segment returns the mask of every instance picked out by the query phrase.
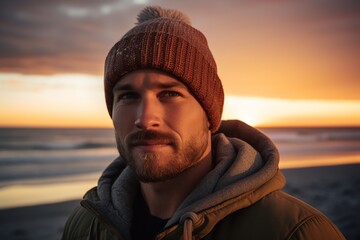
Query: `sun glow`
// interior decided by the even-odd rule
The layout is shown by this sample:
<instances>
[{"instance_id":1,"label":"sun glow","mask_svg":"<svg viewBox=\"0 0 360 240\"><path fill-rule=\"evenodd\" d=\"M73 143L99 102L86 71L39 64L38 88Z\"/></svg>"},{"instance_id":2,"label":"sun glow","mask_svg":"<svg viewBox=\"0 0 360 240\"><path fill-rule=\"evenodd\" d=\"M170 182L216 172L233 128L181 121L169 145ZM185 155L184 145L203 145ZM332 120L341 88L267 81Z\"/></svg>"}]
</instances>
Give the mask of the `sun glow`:
<instances>
[{"instance_id":1,"label":"sun glow","mask_svg":"<svg viewBox=\"0 0 360 240\"><path fill-rule=\"evenodd\" d=\"M39 75L5 74L0 74L0 126L61 127L107 127L112 126L106 108L103 90L103 82L102 77L82 74L77 74Z\"/></svg>"},{"instance_id":2,"label":"sun glow","mask_svg":"<svg viewBox=\"0 0 360 240\"><path fill-rule=\"evenodd\" d=\"M224 119L240 119L250 125L255 126L261 123L261 117L259 112L259 108L261 104L261 100L260 99L250 98L244 98L232 96L227 96L225 99L224 109L223 116Z\"/></svg>"},{"instance_id":3,"label":"sun glow","mask_svg":"<svg viewBox=\"0 0 360 240\"><path fill-rule=\"evenodd\" d=\"M268 98L240 97L228 95L225 99L223 119L239 119L253 126L360 126L360 101L308 100L303 99L301 100Z\"/></svg>"},{"instance_id":4,"label":"sun glow","mask_svg":"<svg viewBox=\"0 0 360 240\"><path fill-rule=\"evenodd\" d=\"M46 76L13 74L0 74L0 126L50 127L112 127L111 120L107 112L104 97L102 78L98 76L74 74L66 74ZM239 119L253 126L360 126L360 100L349 101L339 100L286 99L247 97L242 97L226 94L223 115L223 119Z\"/></svg>"}]
</instances>

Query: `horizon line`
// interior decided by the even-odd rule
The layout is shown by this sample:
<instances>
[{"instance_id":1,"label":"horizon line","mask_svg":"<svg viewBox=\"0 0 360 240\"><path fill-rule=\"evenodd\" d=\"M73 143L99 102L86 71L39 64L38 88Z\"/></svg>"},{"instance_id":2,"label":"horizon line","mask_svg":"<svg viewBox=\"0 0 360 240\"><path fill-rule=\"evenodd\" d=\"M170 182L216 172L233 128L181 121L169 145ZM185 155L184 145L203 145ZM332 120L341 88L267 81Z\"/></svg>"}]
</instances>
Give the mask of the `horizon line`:
<instances>
[{"instance_id":1,"label":"horizon line","mask_svg":"<svg viewBox=\"0 0 360 240\"><path fill-rule=\"evenodd\" d=\"M114 127L110 126L40 126L36 125L34 126L18 125L20 126L12 125L0 125L0 129L53 129L114 129ZM277 128L360 128L360 124L356 125L257 125L253 126L249 124L248 125L254 128L264 129Z\"/></svg>"}]
</instances>

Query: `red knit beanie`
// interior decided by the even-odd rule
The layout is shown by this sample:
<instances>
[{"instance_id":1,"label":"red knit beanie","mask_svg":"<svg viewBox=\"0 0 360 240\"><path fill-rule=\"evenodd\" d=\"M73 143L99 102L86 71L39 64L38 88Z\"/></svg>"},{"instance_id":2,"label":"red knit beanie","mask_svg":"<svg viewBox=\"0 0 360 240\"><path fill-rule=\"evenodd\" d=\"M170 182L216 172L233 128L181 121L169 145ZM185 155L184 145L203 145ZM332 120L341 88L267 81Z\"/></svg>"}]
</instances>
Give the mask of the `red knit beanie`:
<instances>
[{"instance_id":1,"label":"red knit beanie","mask_svg":"<svg viewBox=\"0 0 360 240\"><path fill-rule=\"evenodd\" d=\"M105 74L104 78L106 103L110 116L112 115L113 97L112 90L116 83L125 75L131 72L142 69L155 69L169 74L185 84L193 95L201 105L205 111L209 119L211 132L215 132L218 128L220 124L224 100L224 94L222 85L217 73L217 69L215 61L211 53L204 35L199 31L191 26L187 16L176 10L165 9L158 7L146 7L138 16L138 24L124 35L111 49L107 56L105 63Z\"/></svg>"}]
</instances>

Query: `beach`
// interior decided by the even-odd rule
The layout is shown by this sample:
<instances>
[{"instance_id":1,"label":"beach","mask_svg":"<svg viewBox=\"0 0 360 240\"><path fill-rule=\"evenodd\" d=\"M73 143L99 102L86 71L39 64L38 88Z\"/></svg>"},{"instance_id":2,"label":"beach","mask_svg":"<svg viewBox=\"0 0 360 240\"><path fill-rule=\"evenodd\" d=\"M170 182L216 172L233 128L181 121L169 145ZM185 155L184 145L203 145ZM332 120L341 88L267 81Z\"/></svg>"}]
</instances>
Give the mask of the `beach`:
<instances>
[{"instance_id":1,"label":"beach","mask_svg":"<svg viewBox=\"0 0 360 240\"><path fill-rule=\"evenodd\" d=\"M97 180L106 166L118 156L113 129L94 129L72 128L59 129L53 128L0 128L0 239L13 240L37 240L42 239L51 240L60 238L66 220L85 192L90 188L96 185ZM348 239L360 239L360 221L357 215L360 209L360 189L360 127L302 128L278 128L266 128L260 129L274 141L280 152L280 168L284 173L288 182L283 190L308 203L323 212L336 224Z\"/></svg>"},{"instance_id":2,"label":"beach","mask_svg":"<svg viewBox=\"0 0 360 240\"><path fill-rule=\"evenodd\" d=\"M287 183L284 190L317 208L332 220L349 240L360 239L360 218L358 213L360 212L360 191L358 186L360 185L360 164L353 164L349 165L342 165L287 169L282 170L287 179ZM78 200L50 204L22 207L0 210L0 239L15 240L26 239L31 240L40 239L55 240L60 238L65 223L67 218L73 209L79 204Z\"/></svg>"}]
</instances>

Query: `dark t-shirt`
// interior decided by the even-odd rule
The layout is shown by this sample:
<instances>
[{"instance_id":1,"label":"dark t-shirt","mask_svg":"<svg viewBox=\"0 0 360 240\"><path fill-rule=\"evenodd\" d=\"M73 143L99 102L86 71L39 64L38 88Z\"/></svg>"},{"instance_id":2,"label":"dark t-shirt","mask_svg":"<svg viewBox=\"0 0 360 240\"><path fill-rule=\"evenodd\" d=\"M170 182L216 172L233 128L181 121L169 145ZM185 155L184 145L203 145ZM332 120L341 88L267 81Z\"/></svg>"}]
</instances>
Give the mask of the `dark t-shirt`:
<instances>
[{"instance_id":1,"label":"dark t-shirt","mask_svg":"<svg viewBox=\"0 0 360 240\"><path fill-rule=\"evenodd\" d=\"M137 198L135 199L134 208L134 212L131 228L131 235L133 240L150 240L154 239L156 235L160 232L165 225L169 219L161 219L157 217L151 215L147 206L144 199L143 200L142 194L138 194Z\"/></svg>"}]
</instances>

